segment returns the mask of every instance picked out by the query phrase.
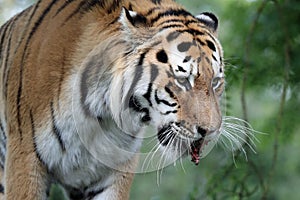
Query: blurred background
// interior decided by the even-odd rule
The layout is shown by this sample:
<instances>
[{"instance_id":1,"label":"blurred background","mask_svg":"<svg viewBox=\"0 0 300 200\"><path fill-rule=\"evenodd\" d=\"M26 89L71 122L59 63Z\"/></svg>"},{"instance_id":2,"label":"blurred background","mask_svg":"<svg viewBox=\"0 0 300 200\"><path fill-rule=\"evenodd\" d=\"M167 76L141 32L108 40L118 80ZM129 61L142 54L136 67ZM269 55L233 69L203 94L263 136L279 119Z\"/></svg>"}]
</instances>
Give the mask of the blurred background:
<instances>
[{"instance_id":1,"label":"blurred background","mask_svg":"<svg viewBox=\"0 0 300 200\"><path fill-rule=\"evenodd\" d=\"M131 199L136 200L142 199L159 200L169 199L192 200L221 200L228 199L237 200L244 199L279 200L283 199L300 200L300 125L298 121L300 117L300 6L300 0L177 0L193 14L197 14L207 11L215 13L220 19L219 37L224 49L227 81L225 94L223 99L224 115L239 117L249 122L256 131L263 132L254 134L260 142L256 142L255 152L245 146L246 155L240 151L232 152L219 143L210 154L200 161L199 166L194 166L189 157L185 158L182 163L170 166L158 173L136 174L132 189ZM13 15L34 2L33 0L0 0L0 24L2 24ZM60 199L60 192L55 185L51 190L53 199ZM161 179L156 178L159 174Z\"/></svg>"}]
</instances>

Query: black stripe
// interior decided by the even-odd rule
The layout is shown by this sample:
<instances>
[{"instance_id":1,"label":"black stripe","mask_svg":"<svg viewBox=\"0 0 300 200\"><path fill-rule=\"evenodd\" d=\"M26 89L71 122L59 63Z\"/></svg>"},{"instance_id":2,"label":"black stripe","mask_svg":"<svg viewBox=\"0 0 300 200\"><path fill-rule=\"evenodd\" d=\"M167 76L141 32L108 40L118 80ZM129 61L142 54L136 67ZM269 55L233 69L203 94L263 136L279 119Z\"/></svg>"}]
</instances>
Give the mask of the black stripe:
<instances>
[{"instance_id":1,"label":"black stripe","mask_svg":"<svg viewBox=\"0 0 300 200\"><path fill-rule=\"evenodd\" d=\"M128 10L131 10L129 11L133 10L132 5L133 4L129 3Z\"/></svg>"},{"instance_id":2,"label":"black stripe","mask_svg":"<svg viewBox=\"0 0 300 200\"><path fill-rule=\"evenodd\" d=\"M82 8L83 8L86 3L84 0L82 1L81 1L79 5L77 7L66 19L63 24L64 24L72 18L78 13L79 13Z\"/></svg>"},{"instance_id":3,"label":"black stripe","mask_svg":"<svg viewBox=\"0 0 300 200\"><path fill-rule=\"evenodd\" d=\"M1 183L0 186L0 193L4 194L4 187Z\"/></svg>"},{"instance_id":4,"label":"black stripe","mask_svg":"<svg viewBox=\"0 0 300 200\"><path fill-rule=\"evenodd\" d=\"M187 51L191 48L193 44L190 42L184 42L180 43L177 47L178 51L182 52L186 52Z\"/></svg>"},{"instance_id":5,"label":"black stripe","mask_svg":"<svg viewBox=\"0 0 300 200\"><path fill-rule=\"evenodd\" d=\"M166 115L173 113L174 114L178 112L177 110L171 110L173 111L168 111L164 113L161 114Z\"/></svg>"},{"instance_id":6,"label":"black stripe","mask_svg":"<svg viewBox=\"0 0 300 200\"><path fill-rule=\"evenodd\" d=\"M150 107L152 107L151 97L152 89L152 83L150 83L149 82L147 91L143 96L148 102Z\"/></svg>"},{"instance_id":7,"label":"black stripe","mask_svg":"<svg viewBox=\"0 0 300 200\"><path fill-rule=\"evenodd\" d=\"M159 10L161 8L157 7L155 7L151 9L145 14L143 15L146 17L154 13L155 10Z\"/></svg>"},{"instance_id":8,"label":"black stripe","mask_svg":"<svg viewBox=\"0 0 300 200\"><path fill-rule=\"evenodd\" d=\"M113 5L110 5L110 10L109 8L108 13L110 13L114 11L118 8L119 8L122 2L122 0L114 0L113 3Z\"/></svg>"},{"instance_id":9,"label":"black stripe","mask_svg":"<svg viewBox=\"0 0 300 200\"><path fill-rule=\"evenodd\" d=\"M106 2L106 1L93 0L89 0L89 1L84 0L80 2L80 3L77 7L66 19L64 23L65 23L72 18L78 13L83 13L87 12L91 10L96 6L99 6L101 8L105 8ZM112 5L108 6L110 8L107 11L107 13L110 13L116 10L120 5L122 1L123 0L114 0Z\"/></svg>"},{"instance_id":10,"label":"black stripe","mask_svg":"<svg viewBox=\"0 0 300 200\"><path fill-rule=\"evenodd\" d=\"M81 82L80 89L80 95L81 93L80 100L81 104L84 111L86 115L90 116L91 115L88 107L85 102L86 98L88 94L88 87L87 87L90 83L89 84L89 80L92 70L92 69L96 64L95 65L95 61L92 57L92 59L90 59L84 71L81 75L81 79L80 84Z\"/></svg>"},{"instance_id":11,"label":"black stripe","mask_svg":"<svg viewBox=\"0 0 300 200\"><path fill-rule=\"evenodd\" d=\"M157 104L158 104L162 103L168 106L173 107L177 106L177 103L171 103L163 99L159 99L158 95L157 94L158 90L155 90L155 100Z\"/></svg>"},{"instance_id":12,"label":"black stripe","mask_svg":"<svg viewBox=\"0 0 300 200\"><path fill-rule=\"evenodd\" d=\"M169 10L165 12L158 14L159 15L151 20L151 24L155 23L156 22L160 19L167 16L182 16L186 17L189 16L193 17L190 13L185 10L181 9L180 10L176 10L170 9L172 10Z\"/></svg>"},{"instance_id":13,"label":"black stripe","mask_svg":"<svg viewBox=\"0 0 300 200\"><path fill-rule=\"evenodd\" d=\"M171 32L167 37L167 41L170 42L174 40L178 37L180 37L178 36L182 33L178 31L173 31L175 32Z\"/></svg>"},{"instance_id":14,"label":"black stripe","mask_svg":"<svg viewBox=\"0 0 300 200\"><path fill-rule=\"evenodd\" d=\"M206 60L208 64L211 64L211 62L209 58L207 57L205 57L205 61Z\"/></svg>"},{"instance_id":15,"label":"black stripe","mask_svg":"<svg viewBox=\"0 0 300 200\"><path fill-rule=\"evenodd\" d=\"M88 192L86 200L87 199L92 199L97 195L103 192L104 192L104 191L107 187L103 188L100 188L100 189Z\"/></svg>"},{"instance_id":16,"label":"black stripe","mask_svg":"<svg viewBox=\"0 0 300 200\"><path fill-rule=\"evenodd\" d=\"M150 82L153 83L157 77L159 72L158 71L158 66L154 64L151 64L151 71Z\"/></svg>"},{"instance_id":17,"label":"black stripe","mask_svg":"<svg viewBox=\"0 0 300 200\"><path fill-rule=\"evenodd\" d=\"M8 26L4 27L4 32L1 38L0 55L0 69L2 66L3 62L7 65L7 61L10 54L9 54L11 42L12 35L12 31L14 24L14 19L11 19L7 25ZM7 43L5 46L5 41L8 36L9 36L9 38ZM4 60L5 57L5 62L2 60ZM4 75L3 76L4 78Z\"/></svg>"},{"instance_id":18,"label":"black stripe","mask_svg":"<svg viewBox=\"0 0 300 200\"><path fill-rule=\"evenodd\" d=\"M162 27L161 27L159 31L162 31L166 29L173 28L185 28L185 26L181 24L172 24L170 25L166 25Z\"/></svg>"},{"instance_id":19,"label":"black stripe","mask_svg":"<svg viewBox=\"0 0 300 200\"><path fill-rule=\"evenodd\" d=\"M54 16L55 17L63 10L70 4L76 1L77 0L66 0L64 4L59 8Z\"/></svg>"},{"instance_id":20,"label":"black stripe","mask_svg":"<svg viewBox=\"0 0 300 200\"><path fill-rule=\"evenodd\" d=\"M161 0L150 0L155 4L160 4L161 2Z\"/></svg>"},{"instance_id":21,"label":"black stripe","mask_svg":"<svg viewBox=\"0 0 300 200\"><path fill-rule=\"evenodd\" d=\"M129 108L130 108L137 112L142 113L144 114L141 119L142 122L147 122L151 120L150 113L149 114L149 109L144 107L142 107L141 103L139 101L136 97L132 96L131 95L129 102Z\"/></svg>"},{"instance_id":22,"label":"black stripe","mask_svg":"<svg viewBox=\"0 0 300 200\"><path fill-rule=\"evenodd\" d=\"M3 136L3 138L6 142L7 137L6 139L6 134L2 123L1 122L0 120L0 127L1 133Z\"/></svg>"},{"instance_id":23,"label":"black stripe","mask_svg":"<svg viewBox=\"0 0 300 200\"><path fill-rule=\"evenodd\" d=\"M0 26L0 33L1 33L5 32L5 28L6 30L11 22L11 19L5 22L5 23ZM2 37L2 40L0 40L1 42L3 39ZM2 36L3 38L3 35Z\"/></svg>"},{"instance_id":24,"label":"black stripe","mask_svg":"<svg viewBox=\"0 0 300 200\"><path fill-rule=\"evenodd\" d=\"M60 97L61 93L62 85L64 79L65 71L64 67L65 65L65 58L66 60L65 55L65 48L63 51L63 56L61 65L60 76L59 82L58 85L59 83L58 87L57 102L59 102Z\"/></svg>"},{"instance_id":25,"label":"black stripe","mask_svg":"<svg viewBox=\"0 0 300 200\"><path fill-rule=\"evenodd\" d=\"M202 45L200 46L205 46L207 44L201 40L199 38L195 39Z\"/></svg>"},{"instance_id":26,"label":"black stripe","mask_svg":"<svg viewBox=\"0 0 300 200\"><path fill-rule=\"evenodd\" d=\"M150 113L149 114L149 109L145 108L143 108L143 111L145 114L141 119L142 122L147 122L151 120Z\"/></svg>"},{"instance_id":27,"label":"black stripe","mask_svg":"<svg viewBox=\"0 0 300 200\"><path fill-rule=\"evenodd\" d=\"M6 147L6 141L2 140L4 138L1 138L0 151L0 166L3 170L5 166Z\"/></svg>"},{"instance_id":28,"label":"black stripe","mask_svg":"<svg viewBox=\"0 0 300 200\"><path fill-rule=\"evenodd\" d=\"M90 85L91 86L93 86L98 87L98 86L101 81L101 80L106 79L106 76L102 76L102 75L107 73L107 69L103 71L102 65L103 67L105 62L107 62L104 58L100 59L98 55L94 55L96 56L92 56L86 64L84 70L81 75L80 86L80 97L81 105L86 115L88 116L97 117L92 114L90 109L86 102L86 99L89 94ZM110 44L106 47L106 49L110 49L117 45L123 44L126 42L123 40L119 40L121 41L116 41Z\"/></svg>"},{"instance_id":29,"label":"black stripe","mask_svg":"<svg viewBox=\"0 0 300 200\"><path fill-rule=\"evenodd\" d=\"M0 119L0 129L2 133L6 133L4 131L4 128Z\"/></svg>"},{"instance_id":30,"label":"black stripe","mask_svg":"<svg viewBox=\"0 0 300 200\"><path fill-rule=\"evenodd\" d=\"M109 23L108 27L109 27L114 24L118 22L119 21L119 17L116 18L112 21Z\"/></svg>"},{"instance_id":31,"label":"black stripe","mask_svg":"<svg viewBox=\"0 0 300 200\"><path fill-rule=\"evenodd\" d=\"M33 27L30 32L26 42L24 51L25 53L23 54L25 54L28 47L28 45L33 36L34 35L41 24L41 23L50 11L53 6L54 6L56 2L57 3L58 0L52 0L52 1L49 5L42 13L39 17L37 21L35 23ZM29 19L30 21L33 17L35 12L36 12L36 8L32 15L30 19ZM22 61L24 61L25 56L24 55ZM37 6L38 8L38 5Z\"/></svg>"},{"instance_id":32,"label":"black stripe","mask_svg":"<svg viewBox=\"0 0 300 200\"><path fill-rule=\"evenodd\" d=\"M27 51L29 43L39 27L44 18L45 18L50 11L52 7L57 1L58 0L52 0L52 1L49 5L42 13L38 19L35 23L26 41L24 51L21 62L20 70L19 85L17 97L17 112L18 130L20 135L20 139L23 140L21 125L21 113L20 109L21 105L21 100L23 85L23 69L25 62L25 58L27 55ZM39 1L36 5L36 6L29 20L31 20L35 14L40 2L42 1Z\"/></svg>"},{"instance_id":33,"label":"black stripe","mask_svg":"<svg viewBox=\"0 0 300 200\"><path fill-rule=\"evenodd\" d=\"M187 73L185 72L188 72L184 69L185 68L179 65L177 65L177 68L179 68L174 71L179 72Z\"/></svg>"},{"instance_id":34,"label":"black stripe","mask_svg":"<svg viewBox=\"0 0 300 200\"><path fill-rule=\"evenodd\" d=\"M37 10L38 9L41 2L41 0L39 0L35 5L33 10L28 20L27 19L28 23L28 24L32 21L33 17L35 14Z\"/></svg>"},{"instance_id":35,"label":"black stripe","mask_svg":"<svg viewBox=\"0 0 300 200\"><path fill-rule=\"evenodd\" d=\"M207 35L211 38L214 43L217 43L214 37L211 33L207 31L206 34Z\"/></svg>"},{"instance_id":36,"label":"black stripe","mask_svg":"<svg viewBox=\"0 0 300 200\"><path fill-rule=\"evenodd\" d=\"M32 133L33 144L35 153L39 161L45 166L47 166L45 162L43 160L39 152L38 151L36 142L35 137L36 132L35 127L34 119L33 117L32 110L30 110L30 118Z\"/></svg>"},{"instance_id":37,"label":"black stripe","mask_svg":"<svg viewBox=\"0 0 300 200\"><path fill-rule=\"evenodd\" d=\"M101 8L105 8L106 4L107 5L106 1L93 0L89 0L88 2L87 0L87 3L85 7L83 7L83 11L91 10L93 7L98 6ZM118 8L119 8L122 1L123 0L114 0L111 5L107 6L109 9L108 8L107 12L110 13L114 11Z\"/></svg>"},{"instance_id":38,"label":"black stripe","mask_svg":"<svg viewBox=\"0 0 300 200\"><path fill-rule=\"evenodd\" d=\"M85 199L90 200L92 199L97 195L105 191L108 187L103 187L105 188L101 188L94 190L90 191L86 191L89 189L87 188L88 189L83 189L73 188L69 189L69 193L70 193L69 195L72 200L80 200Z\"/></svg>"},{"instance_id":39,"label":"black stripe","mask_svg":"<svg viewBox=\"0 0 300 200\"><path fill-rule=\"evenodd\" d=\"M167 87L166 85L165 90L169 95L171 98L175 99L175 95L174 94L169 87Z\"/></svg>"},{"instance_id":40,"label":"black stripe","mask_svg":"<svg viewBox=\"0 0 300 200\"><path fill-rule=\"evenodd\" d=\"M62 85L64 78L64 65L62 65L60 75L59 83L57 84L59 84L58 87L57 102L59 102L60 97L61 93Z\"/></svg>"},{"instance_id":41,"label":"black stripe","mask_svg":"<svg viewBox=\"0 0 300 200\"><path fill-rule=\"evenodd\" d=\"M6 56L4 64L3 75L2 80L4 81L5 85L4 89L3 87L3 93L6 100L7 97L7 88L8 80L7 82L8 78L8 72L10 69L8 63L10 55L11 42L12 36L13 35L12 30L14 26L14 24L12 24L9 31L9 35L8 44L5 46L7 46L6 51Z\"/></svg>"},{"instance_id":42,"label":"black stripe","mask_svg":"<svg viewBox=\"0 0 300 200\"><path fill-rule=\"evenodd\" d=\"M60 129L57 127L56 122L54 110L53 106L53 102L51 102L50 105L51 114L52 126L52 130L56 137L60 145L63 152L66 150L64 142L63 142Z\"/></svg>"},{"instance_id":43,"label":"black stripe","mask_svg":"<svg viewBox=\"0 0 300 200\"><path fill-rule=\"evenodd\" d=\"M212 54L212 58L216 61L217 61L216 57L213 55Z\"/></svg>"},{"instance_id":44,"label":"black stripe","mask_svg":"<svg viewBox=\"0 0 300 200\"><path fill-rule=\"evenodd\" d=\"M5 159L2 154L1 152L0 158L1 156L0 161L0 167L3 171L5 168L5 163L3 162ZM1 192L0 191L0 193L1 193Z\"/></svg>"},{"instance_id":45,"label":"black stripe","mask_svg":"<svg viewBox=\"0 0 300 200\"><path fill-rule=\"evenodd\" d=\"M183 59L183 63L185 63L190 61L192 57L190 56L186 56L184 60Z\"/></svg>"},{"instance_id":46,"label":"black stripe","mask_svg":"<svg viewBox=\"0 0 300 200\"><path fill-rule=\"evenodd\" d=\"M197 58L197 63L199 64L201 62L202 58L200 57ZM199 72L198 71L198 73L199 73Z\"/></svg>"},{"instance_id":47,"label":"black stripe","mask_svg":"<svg viewBox=\"0 0 300 200\"><path fill-rule=\"evenodd\" d=\"M138 66L136 67L142 66L147 52L141 54L139 59Z\"/></svg>"},{"instance_id":48,"label":"black stripe","mask_svg":"<svg viewBox=\"0 0 300 200\"><path fill-rule=\"evenodd\" d=\"M165 21L164 21L158 24L157 26L159 26L170 23L176 23L177 22L182 24L183 25L184 24L184 20L180 19L170 19Z\"/></svg>"},{"instance_id":49,"label":"black stripe","mask_svg":"<svg viewBox=\"0 0 300 200\"><path fill-rule=\"evenodd\" d=\"M188 29L186 30L182 30L182 32L186 32L189 33L194 36L200 35L204 35L206 34L201 31L193 29Z\"/></svg>"},{"instance_id":50,"label":"black stripe","mask_svg":"<svg viewBox=\"0 0 300 200\"><path fill-rule=\"evenodd\" d=\"M1 27L0 31L1 29L2 36L1 34L0 45L0 68L2 65L2 59L5 46L4 45L4 39L6 38L6 34L7 30L11 27L12 20L11 20L7 22Z\"/></svg>"},{"instance_id":51,"label":"black stripe","mask_svg":"<svg viewBox=\"0 0 300 200\"><path fill-rule=\"evenodd\" d=\"M1 27L1 31L3 34L0 41L0 67L2 67L4 57L6 62L3 63L8 64L7 63L7 61L10 54L9 55L11 41L12 35L12 29L14 25L14 19L10 19L6 24ZM5 44L4 46L6 40L7 42L6 46ZM9 37L8 39L7 41L7 37Z\"/></svg>"},{"instance_id":52,"label":"black stripe","mask_svg":"<svg viewBox=\"0 0 300 200\"><path fill-rule=\"evenodd\" d=\"M196 20L188 20L183 23L187 26L190 25L188 24L194 23L198 24L199 22Z\"/></svg>"},{"instance_id":53,"label":"black stripe","mask_svg":"<svg viewBox=\"0 0 300 200\"><path fill-rule=\"evenodd\" d=\"M24 21L25 18L26 23L27 24L23 26L25 27L23 30L21 36L20 34L20 39L19 39L17 44L14 46L16 46L14 51L13 55L15 55L25 37L25 35L28 31L29 25L30 24L35 12L38 7L39 1L34 7L32 6L28 8L18 15L17 15L15 20L19 20L17 19L22 16ZM29 19L26 18L28 14L33 7L33 10L30 16L29 15Z\"/></svg>"},{"instance_id":54,"label":"black stripe","mask_svg":"<svg viewBox=\"0 0 300 200\"><path fill-rule=\"evenodd\" d=\"M215 52L216 50L216 48L214 44L212 44L214 43L208 40L206 40L206 42L208 46L211 50Z\"/></svg>"},{"instance_id":55,"label":"black stripe","mask_svg":"<svg viewBox=\"0 0 300 200\"><path fill-rule=\"evenodd\" d=\"M86 1L86 2L80 9L79 7L79 11L81 9L85 12L89 10L93 10L91 9L96 6L101 6L99 7L104 8L105 4L105 1L93 0L88 0L90 1Z\"/></svg>"},{"instance_id":56,"label":"black stripe","mask_svg":"<svg viewBox=\"0 0 300 200\"><path fill-rule=\"evenodd\" d=\"M129 102L129 108L132 108L134 111L139 112L143 112L143 108L139 101L135 96L131 96Z\"/></svg>"},{"instance_id":57,"label":"black stripe","mask_svg":"<svg viewBox=\"0 0 300 200\"><path fill-rule=\"evenodd\" d=\"M84 72L83 72L81 76L80 87L81 96L80 99L82 107L84 111L87 116L92 116L89 106L85 103L89 91L89 87L87 87L92 85L96 86L98 82L99 84L99 76L101 68L102 65L103 67L103 59L98 59L100 58L96 55L91 58L85 66Z\"/></svg>"},{"instance_id":58,"label":"black stripe","mask_svg":"<svg viewBox=\"0 0 300 200\"><path fill-rule=\"evenodd\" d=\"M194 23L198 24L199 22L195 20L189 20L175 19L170 19L165 21L164 21L157 25L158 26L160 26L164 24L178 22L182 24L183 25L187 26L192 23Z\"/></svg>"},{"instance_id":59,"label":"black stripe","mask_svg":"<svg viewBox=\"0 0 300 200\"><path fill-rule=\"evenodd\" d=\"M18 129L20 136L21 141L23 139L21 125L21 121L20 110L21 102L20 104L22 91L22 86L23 66L25 56L25 52L27 48L27 46L29 42L29 40L27 40L23 55L22 60L22 64L20 68L20 72L19 85L17 99L17 115ZM38 2L35 6L33 11L29 19L28 20L28 24L30 23L32 19L38 8L41 1L38 1ZM9 79L7 78L6 83L6 87L7 89ZM9 76L9 74L10 70L9 69L7 76ZM7 92L7 90L5 93L5 97Z\"/></svg>"},{"instance_id":60,"label":"black stripe","mask_svg":"<svg viewBox=\"0 0 300 200\"><path fill-rule=\"evenodd\" d=\"M5 80L5 84L4 91L3 91L5 99L7 100L7 94L8 84L9 76L11 68L7 68L9 69L6 71L5 71L7 75L5 75L6 79Z\"/></svg>"},{"instance_id":61,"label":"black stripe","mask_svg":"<svg viewBox=\"0 0 300 200\"><path fill-rule=\"evenodd\" d=\"M149 51L145 52L141 54L137 65L135 71L132 83L131 82L131 86L127 94L126 93L125 102L125 108L128 107L130 98L132 96L133 92L134 89L137 83L140 79L142 77L143 71L143 65L145 57L148 52Z\"/></svg>"}]
</instances>

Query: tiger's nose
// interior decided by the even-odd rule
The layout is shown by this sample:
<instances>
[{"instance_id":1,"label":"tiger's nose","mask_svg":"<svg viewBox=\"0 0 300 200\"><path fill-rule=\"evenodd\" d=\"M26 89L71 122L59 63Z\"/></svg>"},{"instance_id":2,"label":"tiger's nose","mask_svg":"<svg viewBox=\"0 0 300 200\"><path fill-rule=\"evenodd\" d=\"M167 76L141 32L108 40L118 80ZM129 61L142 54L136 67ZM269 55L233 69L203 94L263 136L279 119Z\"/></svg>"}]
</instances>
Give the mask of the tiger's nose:
<instances>
[{"instance_id":1,"label":"tiger's nose","mask_svg":"<svg viewBox=\"0 0 300 200\"><path fill-rule=\"evenodd\" d=\"M205 137L208 131L208 130L203 128L200 126L196 126L197 134L198 132L199 136L203 137L201 138Z\"/></svg>"},{"instance_id":2,"label":"tiger's nose","mask_svg":"<svg viewBox=\"0 0 300 200\"><path fill-rule=\"evenodd\" d=\"M200 126L195 126L197 135L197 138L204 138L204 137L213 133L217 131L217 129L213 129L212 127L212 129L208 129Z\"/></svg>"}]
</instances>

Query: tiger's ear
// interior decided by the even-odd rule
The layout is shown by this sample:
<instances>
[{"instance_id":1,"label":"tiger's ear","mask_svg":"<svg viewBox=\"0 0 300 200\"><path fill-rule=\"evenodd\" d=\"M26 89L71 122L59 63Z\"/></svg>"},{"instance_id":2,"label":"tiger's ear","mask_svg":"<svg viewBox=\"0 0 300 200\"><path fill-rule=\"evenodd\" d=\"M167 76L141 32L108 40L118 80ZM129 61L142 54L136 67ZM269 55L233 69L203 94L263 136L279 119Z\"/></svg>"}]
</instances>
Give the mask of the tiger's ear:
<instances>
[{"instance_id":1,"label":"tiger's ear","mask_svg":"<svg viewBox=\"0 0 300 200\"><path fill-rule=\"evenodd\" d=\"M199 21L205 25L214 33L216 33L218 28L218 18L212 13L208 12L204 12L196 16L196 17Z\"/></svg>"},{"instance_id":2,"label":"tiger's ear","mask_svg":"<svg viewBox=\"0 0 300 200\"><path fill-rule=\"evenodd\" d=\"M136 27L145 25L146 23L146 18L144 16L140 15L136 12L134 11L128 10L124 7L123 6L121 13L120 18L119 20L124 27L128 27L132 26Z\"/></svg>"},{"instance_id":3,"label":"tiger's ear","mask_svg":"<svg viewBox=\"0 0 300 200\"><path fill-rule=\"evenodd\" d=\"M127 41L131 43L133 46L137 46L142 44L148 39L152 37L149 32L149 28L147 25L147 19L143 16L134 11L127 10L125 7L123 7L120 14L119 21L121 24L121 28L123 31L124 35L127 39Z\"/></svg>"}]
</instances>

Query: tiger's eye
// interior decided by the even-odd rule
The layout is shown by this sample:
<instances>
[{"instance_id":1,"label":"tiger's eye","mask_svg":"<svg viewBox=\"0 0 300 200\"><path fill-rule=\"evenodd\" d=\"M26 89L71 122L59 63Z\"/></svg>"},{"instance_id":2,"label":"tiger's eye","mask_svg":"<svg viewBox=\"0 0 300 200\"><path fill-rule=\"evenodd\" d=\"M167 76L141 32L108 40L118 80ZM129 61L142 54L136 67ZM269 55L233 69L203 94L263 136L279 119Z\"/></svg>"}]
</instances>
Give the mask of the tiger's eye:
<instances>
[{"instance_id":1,"label":"tiger's eye","mask_svg":"<svg viewBox=\"0 0 300 200\"><path fill-rule=\"evenodd\" d=\"M214 88L218 86L220 79L220 77L215 77L214 79L213 77L212 84L213 89Z\"/></svg>"},{"instance_id":2,"label":"tiger's eye","mask_svg":"<svg viewBox=\"0 0 300 200\"><path fill-rule=\"evenodd\" d=\"M183 85L184 85L188 82L190 81L186 78L179 78L177 79L178 83L179 83Z\"/></svg>"}]
</instances>

